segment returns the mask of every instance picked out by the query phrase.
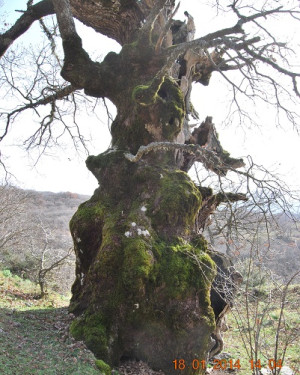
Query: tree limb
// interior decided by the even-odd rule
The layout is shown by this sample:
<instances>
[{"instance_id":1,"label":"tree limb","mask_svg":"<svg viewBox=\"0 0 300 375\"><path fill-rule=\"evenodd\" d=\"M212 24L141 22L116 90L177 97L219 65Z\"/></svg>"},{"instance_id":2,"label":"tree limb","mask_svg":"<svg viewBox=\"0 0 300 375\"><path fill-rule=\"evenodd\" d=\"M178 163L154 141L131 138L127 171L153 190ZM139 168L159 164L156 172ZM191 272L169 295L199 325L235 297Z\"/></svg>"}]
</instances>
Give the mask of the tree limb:
<instances>
[{"instance_id":1,"label":"tree limb","mask_svg":"<svg viewBox=\"0 0 300 375\"><path fill-rule=\"evenodd\" d=\"M169 17L169 19L161 33L156 43L155 50L156 53L159 53L161 48L162 43L164 39L169 31L173 21L173 17L174 17L178 10L180 5L180 2L179 2L174 10Z\"/></svg>"},{"instance_id":2,"label":"tree limb","mask_svg":"<svg viewBox=\"0 0 300 375\"><path fill-rule=\"evenodd\" d=\"M73 248L69 248L66 254L61 258L55 261L52 264L45 268L43 268L40 270L39 271L39 277L40 277L44 278L46 274L55 268L56 268L63 264L66 259L71 256L72 252L73 252Z\"/></svg>"},{"instance_id":3,"label":"tree limb","mask_svg":"<svg viewBox=\"0 0 300 375\"><path fill-rule=\"evenodd\" d=\"M142 41L145 41L145 36L149 41L150 43L151 39L153 26L156 20L160 13L163 9L168 1L169 0L157 0L151 10L149 15L147 17L145 23L142 28L140 32L140 37L138 38Z\"/></svg>"},{"instance_id":4,"label":"tree limb","mask_svg":"<svg viewBox=\"0 0 300 375\"><path fill-rule=\"evenodd\" d=\"M169 48L167 54L171 56L183 54L189 49L201 49L213 47L224 44L224 43L229 46L231 43L231 47L238 50L242 49L246 49L249 44L254 43L260 40L258 36L248 40L243 39L243 43L237 43L242 41L240 37L236 40L227 37L234 34L240 34L244 35L245 33L242 27L245 24L253 21L259 18L266 17L269 15L279 13L291 13L291 11L287 11L281 10L281 7L278 8L267 11L263 11L247 17L239 15L239 20L233 27L225 28L196 39L192 41L173 46Z\"/></svg>"},{"instance_id":5,"label":"tree limb","mask_svg":"<svg viewBox=\"0 0 300 375\"><path fill-rule=\"evenodd\" d=\"M257 60L259 60L271 66L280 73L281 73L287 76L291 77L293 85L294 90L297 96L300 97L300 95L296 79L298 77L300 77L300 73L295 73L283 68L273 61L257 53L252 50L247 46L245 46L245 50L249 55L253 57Z\"/></svg>"},{"instance_id":6,"label":"tree limb","mask_svg":"<svg viewBox=\"0 0 300 375\"><path fill-rule=\"evenodd\" d=\"M145 155L152 151L158 151L163 150L167 151L174 150L179 150L191 154L195 156L195 161L201 162L209 170L211 170L217 174L222 176L226 175L227 171L238 168L243 167L244 163L242 159L235 159L231 158L226 162L215 152L208 150L204 148L199 145L189 144L191 145L166 142L153 142L145 146L141 146L135 156L130 153L124 153L125 158L132 162L137 162Z\"/></svg>"},{"instance_id":7,"label":"tree limb","mask_svg":"<svg viewBox=\"0 0 300 375\"><path fill-rule=\"evenodd\" d=\"M63 41L75 38L79 37L76 31L75 25L72 14L70 4L68 0L52 0L52 1L56 15L61 35Z\"/></svg>"},{"instance_id":8,"label":"tree limb","mask_svg":"<svg viewBox=\"0 0 300 375\"><path fill-rule=\"evenodd\" d=\"M107 64L104 62L100 64L91 60L88 54L82 46L82 42L76 30L69 0L53 0L53 4L56 12L59 28L63 42L64 58L64 64L61 72L61 76L77 88L84 88L87 95L99 97L105 96L110 98L109 91L116 83L107 77L106 70L103 74L103 69L107 68ZM105 90L103 93L103 88L105 85Z\"/></svg>"},{"instance_id":9,"label":"tree limb","mask_svg":"<svg viewBox=\"0 0 300 375\"><path fill-rule=\"evenodd\" d=\"M38 20L43 17L49 15L54 14L54 10L53 5L51 0L44 0L34 5L30 5L28 8L12 27L4 33L0 35L0 58L5 53L8 48L14 41L28 30L34 21Z\"/></svg>"},{"instance_id":10,"label":"tree limb","mask_svg":"<svg viewBox=\"0 0 300 375\"><path fill-rule=\"evenodd\" d=\"M71 85L69 85L56 92L55 93L44 98L39 100L20 107L7 114L6 126L5 127L4 131L0 137L0 143L7 134L9 127L11 119L13 116L27 109L32 109L36 108L41 105L47 105L47 104L55 102L56 100L60 100L64 98L75 91L76 91L77 88Z\"/></svg>"}]
</instances>

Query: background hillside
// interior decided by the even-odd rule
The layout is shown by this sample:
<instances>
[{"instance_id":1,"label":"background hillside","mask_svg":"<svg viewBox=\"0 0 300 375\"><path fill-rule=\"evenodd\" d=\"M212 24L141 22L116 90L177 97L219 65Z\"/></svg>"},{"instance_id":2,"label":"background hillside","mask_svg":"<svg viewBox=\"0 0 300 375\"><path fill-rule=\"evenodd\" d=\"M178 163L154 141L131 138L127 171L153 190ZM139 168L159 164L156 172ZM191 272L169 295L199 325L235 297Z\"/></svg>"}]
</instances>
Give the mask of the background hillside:
<instances>
[{"instance_id":1,"label":"background hillside","mask_svg":"<svg viewBox=\"0 0 300 375\"><path fill-rule=\"evenodd\" d=\"M69 192L58 193L34 191L2 186L0 200L0 268L9 270L15 274L38 282L38 273L42 268L46 269L67 255L72 246L72 241L69 229L69 221L79 205L90 197ZM69 257L46 275L46 283L59 292L65 294L69 292L74 279L75 257L71 251Z\"/></svg>"},{"instance_id":2,"label":"background hillside","mask_svg":"<svg viewBox=\"0 0 300 375\"><path fill-rule=\"evenodd\" d=\"M68 251L72 246L72 241L69 230L69 221L81 203L89 199L89 196L68 192L57 193L49 192L42 192L2 186L0 200L0 269L10 269L14 274L36 281L43 260L45 268L66 255ZM212 218L212 223L205 234L216 250L229 254L238 267L243 268L240 264L255 253L254 263L261 264L267 269L271 270L278 276L286 280L300 268L300 231L296 221L291 219L288 215L281 213L272 218L267 227L263 221L257 228L258 219L256 213L248 213L238 207L234 213L234 221L232 218L232 211L222 206ZM68 293L74 279L75 258L73 253L60 265L47 274L47 282L55 290L62 293ZM227 216L229 211L231 216Z\"/></svg>"},{"instance_id":3,"label":"background hillside","mask_svg":"<svg viewBox=\"0 0 300 375\"><path fill-rule=\"evenodd\" d=\"M68 224L77 207L90 197L68 192L61 193L26 191L14 187L0 186L0 301L0 343L4 349L0 359L0 373L7 375L15 374L16 368L25 374L49 374L49 368L54 368L52 373L81 374L95 374L99 372L94 363L94 357L80 342L76 342L68 335L68 325L72 318L67 312L70 289L75 276L75 256L69 250L73 247ZM261 362L261 368L268 370L268 361L276 356L285 364L290 366L280 373L287 375L299 374L300 316L300 295L299 274L293 277L300 269L300 232L297 224L299 217L293 218L283 213L267 218L269 222L260 221L258 213L239 207L230 207L223 206L212 218L212 222L205 234L216 250L229 254L233 260L236 268L243 276L244 280L238 289L235 301L227 320L223 352L220 357L228 367L231 359L237 364L241 364L240 375L250 375L249 360L257 357ZM143 370L143 363L129 363L130 371L121 366L118 370L119 375L130 373L137 375L152 374L149 369ZM43 299L39 298L41 273L46 270L44 280L47 293ZM224 374L219 368L210 374ZM11 334L12 342L7 340L7 334ZM42 349L36 346L36 342L41 343Z\"/></svg>"}]
</instances>

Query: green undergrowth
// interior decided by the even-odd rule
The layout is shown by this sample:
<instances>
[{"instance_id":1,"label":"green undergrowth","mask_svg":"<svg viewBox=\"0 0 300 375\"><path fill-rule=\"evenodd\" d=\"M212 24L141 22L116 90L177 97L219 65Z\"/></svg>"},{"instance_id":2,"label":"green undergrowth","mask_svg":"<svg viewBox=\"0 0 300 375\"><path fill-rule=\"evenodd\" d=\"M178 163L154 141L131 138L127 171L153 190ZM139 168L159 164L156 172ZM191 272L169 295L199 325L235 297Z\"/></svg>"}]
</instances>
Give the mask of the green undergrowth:
<instances>
[{"instance_id":1,"label":"green undergrowth","mask_svg":"<svg viewBox=\"0 0 300 375\"><path fill-rule=\"evenodd\" d=\"M259 346L257 358L260 359L261 368L268 367L268 361L274 359L275 344L275 340L278 329L280 315L281 297L281 293L267 283L261 288L259 296L252 297L250 292L248 302L249 320L250 324L247 323L247 311L245 297L245 293L240 293L237 297L232 311L227 318L228 331L224 333L224 352L230 353L233 360L240 360L241 368L239 372L240 375L246 375L251 374L250 367L251 367L249 350L250 346L249 331L252 338L252 345L254 345L254 337L259 331ZM299 303L300 301L300 284L290 285L288 289L280 331L278 350L277 361L281 359L285 347L285 343L289 342L282 365L287 366L293 369L295 375L300 373L299 357L300 339L299 329L300 325Z\"/></svg>"},{"instance_id":2,"label":"green undergrowth","mask_svg":"<svg viewBox=\"0 0 300 375\"><path fill-rule=\"evenodd\" d=\"M8 271L0 271L0 375L7 375L39 375L72 375L98 375L102 373L96 366L94 356L81 342L77 342L68 335L68 327L70 320L67 310L69 299L56 293L49 293L45 299L38 299L38 287L32 282L13 275Z\"/></svg>"}]
</instances>

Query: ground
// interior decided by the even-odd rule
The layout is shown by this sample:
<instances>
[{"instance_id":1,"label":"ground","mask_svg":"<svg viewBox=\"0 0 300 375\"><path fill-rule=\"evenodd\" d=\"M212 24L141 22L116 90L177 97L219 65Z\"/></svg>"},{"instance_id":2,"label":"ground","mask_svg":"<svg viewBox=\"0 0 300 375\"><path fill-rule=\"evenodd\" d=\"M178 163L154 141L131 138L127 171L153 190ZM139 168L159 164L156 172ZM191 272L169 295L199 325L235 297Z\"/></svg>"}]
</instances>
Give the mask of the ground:
<instances>
[{"instance_id":1,"label":"ground","mask_svg":"<svg viewBox=\"0 0 300 375\"><path fill-rule=\"evenodd\" d=\"M71 318L67 311L68 299L62 299L58 294L53 294L47 299L41 300L37 298L38 292L30 281L25 281L16 276L6 277L0 271L0 375L31 375L35 374L44 375L64 374L81 375L100 375L94 364L95 357L85 347L81 342L76 342L68 335L68 328Z\"/></svg>"},{"instance_id":2,"label":"ground","mask_svg":"<svg viewBox=\"0 0 300 375\"><path fill-rule=\"evenodd\" d=\"M73 318L68 312L69 299L53 292L44 299L38 299L38 287L31 282L12 275L9 271L0 271L0 375L97 375L101 374L95 364L95 357L85 346L82 342L75 341L69 334L69 325ZM230 374L249 375L251 370L246 370L248 362L246 358L238 329L236 328L234 319L229 315L228 320L229 329L225 335L225 350L230 358L241 358L241 364L244 370L238 371L207 370L207 375L226 375ZM152 371L144 362L125 362L117 369L113 370L112 375L168 375L161 372ZM293 285L291 291L287 307L286 318L291 315L295 327L299 328L299 315L295 314L293 306L299 304L300 290L300 285ZM295 375L300 373L297 369L299 361L299 340L289 348L285 364L295 369ZM271 314L276 321L276 309Z\"/></svg>"},{"instance_id":3,"label":"ground","mask_svg":"<svg viewBox=\"0 0 300 375\"><path fill-rule=\"evenodd\" d=\"M72 314L68 314L68 307L69 300L55 293L51 293L44 299L38 299L38 288L31 282L12 275L9 271L0 272L0 375L31 375L35 374L46 375L62 374L67 375L100 375L100 371L95 367L95 357L85 346L82 342L75 341L69 334L69 325L73 318ZM144 362L129 361L124 363L116 370L112 372L118 375L165 375L164 373L151 370ZM220 371L216 372L210 375L223 375Z\"/></svg>"}]
</instances>

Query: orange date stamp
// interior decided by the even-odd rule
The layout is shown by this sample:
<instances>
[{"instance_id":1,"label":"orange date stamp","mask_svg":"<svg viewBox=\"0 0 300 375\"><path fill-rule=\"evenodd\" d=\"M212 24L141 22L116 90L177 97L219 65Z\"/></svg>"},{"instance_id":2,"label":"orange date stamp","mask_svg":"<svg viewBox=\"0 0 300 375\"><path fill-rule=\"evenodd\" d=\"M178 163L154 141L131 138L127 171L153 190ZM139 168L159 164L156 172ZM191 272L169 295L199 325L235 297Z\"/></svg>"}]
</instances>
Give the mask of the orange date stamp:
<instances>
[{"instance_id":1,"label":"orange date stamp","mask_svg":"<svg viewBox=\"0 0 300 375\"><path fill-rule=\"evenodd\" d=\"M203 370L207 368L207 364L205 360L194 359L189 362L183 359L176 359L172 362L175 370L184 370L187 368L195 370L203 369ZM234 369L240 370L241 366L240 359L214 359L212 365L210 362L209 365L215 370L236 370ZM269 359L267 362L267 367L272 370L282 367L282 360ZM252 370L257 368L258 369L262 368L261 360L260 359L256 360L249 360L249 368Z\"/></svg>"}]
</instances>

